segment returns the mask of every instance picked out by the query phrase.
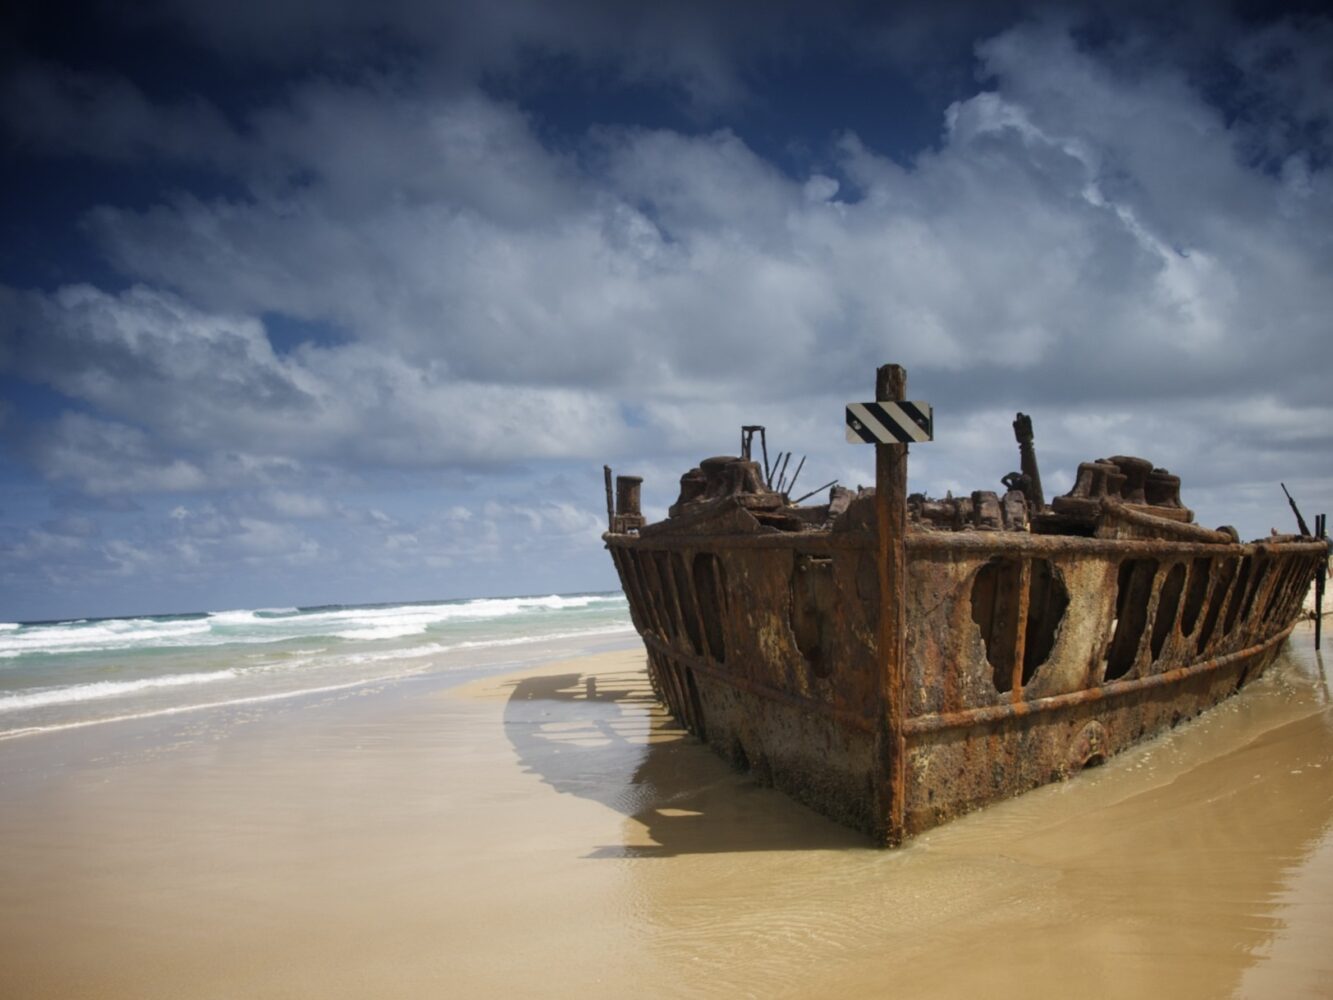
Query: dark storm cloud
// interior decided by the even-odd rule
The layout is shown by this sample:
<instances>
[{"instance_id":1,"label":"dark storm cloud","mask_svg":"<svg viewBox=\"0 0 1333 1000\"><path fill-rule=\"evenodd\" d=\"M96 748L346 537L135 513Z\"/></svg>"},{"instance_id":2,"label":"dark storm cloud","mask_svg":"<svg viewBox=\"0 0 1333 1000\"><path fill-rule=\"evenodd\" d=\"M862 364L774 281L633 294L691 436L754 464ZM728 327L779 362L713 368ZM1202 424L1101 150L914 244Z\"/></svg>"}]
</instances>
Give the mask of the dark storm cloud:
<instances>
[{"instance_id":1,"label":"dark storm cloud","mask_svg":"<svg viewBox=\"0 0 1333 1000\"><path fill-rule=\"evenodd\" d=\"M4 79L0 97L0 114L19 148L117 162L143 162L161 158L223 169L233 168L243 156L241 141L215 107L196 94L172 103L154 103L132 81L118 75L80 73L55 64L33 61L21 63Z\"/></svg>"}]
</instances>

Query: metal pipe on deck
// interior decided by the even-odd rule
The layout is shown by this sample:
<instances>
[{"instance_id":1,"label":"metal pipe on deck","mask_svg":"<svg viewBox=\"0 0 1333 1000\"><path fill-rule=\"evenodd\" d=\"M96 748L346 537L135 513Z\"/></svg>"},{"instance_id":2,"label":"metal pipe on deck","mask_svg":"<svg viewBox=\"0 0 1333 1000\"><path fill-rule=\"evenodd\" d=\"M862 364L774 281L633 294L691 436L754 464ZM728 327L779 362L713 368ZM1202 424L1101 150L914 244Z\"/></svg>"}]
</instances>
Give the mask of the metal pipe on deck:
<instances>
[{"instance_id":1,"label":"metal pipe on deck","mask_svg":"<svg viewBox=\"0 0 1333 1000\"><path fill-rule=\"evenodd\" d=\"M1031 416L1019 412L1013 422L1015 437L1020 449L1020 470L1026 481L1026 495L1030 505L1034 511L1041 511L1045 505L1044 494L1034 447L1034 437Z\"/></svg>"}]
</instances>

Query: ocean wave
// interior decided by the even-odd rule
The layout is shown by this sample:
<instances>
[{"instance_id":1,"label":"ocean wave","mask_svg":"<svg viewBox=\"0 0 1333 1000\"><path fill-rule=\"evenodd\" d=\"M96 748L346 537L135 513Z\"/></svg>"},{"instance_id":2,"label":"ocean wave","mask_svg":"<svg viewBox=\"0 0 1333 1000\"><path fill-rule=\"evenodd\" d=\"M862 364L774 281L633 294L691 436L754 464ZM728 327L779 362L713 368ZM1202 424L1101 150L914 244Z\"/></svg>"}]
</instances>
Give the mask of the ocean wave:
<instances>
[{"instance_id":1,"label":"ocean wave","mask_svg":"<svg viewBox=\"0 0 1333 1000\"><path fill-rule=\"evenodd\" d=\"M73 621L21 627L16 624L0 629L0 659L31 655L73 654L170 649L337 638L346 641L375 642L400 639L471 622L490 622L517 616L556 617L566 612L609 611L627 604L622 594L558 595L544 596L472 599L463 601L373 606L339 606L302 610L291 608L237 609L195 615Z\"/></svg>"},{"instance_id":2,"label":"ocean wave","mask_svg":"<svg viewBox=\"0 0 1333 1000\"><path fill-rule=\"evenodd\" d=\"M472 650L527 645L551 641L608 635L631 634L635 631L631 623L623 623L587 628L578 630L531 634L493 639L468 640L455 643L432 643L374 652L351 654L346 657L346 662L355 663L378 662L425 657L463 650Z\"/></svg>"},{"instance_id":3,"label":"ocean wave","mask_svg":"<svg viewBox=\"0 0 1333 1000\"><path fill-rule=\"evenodd\" d=\"M8 658L31 653L70 653L120 649L158 645L191 645L211 630L205 619L136 619L112 619L93 622L84 621L27 627L21 630L0 633L0 658Z\"/></svg>"},{"instance_id":4,"label":"ocean wave","mask_svg":"<svg viewBox=\"0 0 1333 1000\"><path fill-rule=\"evenodd\" d=\"M282 625L290 623L291 619L301 615L300 609L293 607L280 608L240 609L210 612L207 619L212 624L221 626L268 624Z\"/></svg>"},{"instance_id":5,"label":"ocean wave","mask_svg":"<svg viewBox=\"0 0 1333 1000\"><path fill-rule=\"evenodd\" d=\"M404 622L373 626L365 628L342 631L333 634L338 638L349 640L358 640L369 641L395 639L424 633L427 627L427 623L416 623Z\"/></svg>"},{"instance_id":6,"label":"ocean wave","mask_svg":"<svg viewBox=\"0 0 1333 1000\"><path fill-rule=\"evenodd\" d=\"M482 598L456 602L342 608L327 610L313 610L304 614L301 620L346 621L352 623L386 624L392 622L422 622L431 623L465 619L477 620L502 617L529 612L572 610L586 608L599 603L626 603L622 595L584 595L572 596L550 595L541 597L499 598Z\"/></svg>"},{"instance_id":7,"label":"ocean wave","mask_svg":"<svg viewBox=\"0 0 1333 1000\"><path fill-rule=\"evenodd\" d=\"M592 595L569 597L550 595L545 597L505 598L487 598L443 604L400 605L380 607L350 608L309 613L306 619L328 621L334 636L347 640L373 641L401 638L420 634L436 626L495 620L525 613L537 613L584 609L597 604L625 603L623 597Z\"/></svg>"},{"instance_id":8,"label":"ocean wave","mask_svg":"<svg viewBox=\"0 0 1333 1000\"><path fill-rule=\"evenodd\" d=\"M183 687L233 679L239 675L233 670L228 669L214 672L173 675L127 681L105 681L37 690L19 694L0 696L0 713L20 710L111 698L151 689Z\"/></svg>"},{"instance_id":9,"label":"ocean wave","mask_svg":"<svg viewBox=\"0 0 1333 1000\"><path fill-rule=\"evenodd\" d=\"M466 649L500 647L535 643L550 640L573 639L591 636L634 633L635 629L631 623L610 625L569 632L559 632L483 640L464 641L453 645L450 649Z\"/></svg>"}]
</instances>

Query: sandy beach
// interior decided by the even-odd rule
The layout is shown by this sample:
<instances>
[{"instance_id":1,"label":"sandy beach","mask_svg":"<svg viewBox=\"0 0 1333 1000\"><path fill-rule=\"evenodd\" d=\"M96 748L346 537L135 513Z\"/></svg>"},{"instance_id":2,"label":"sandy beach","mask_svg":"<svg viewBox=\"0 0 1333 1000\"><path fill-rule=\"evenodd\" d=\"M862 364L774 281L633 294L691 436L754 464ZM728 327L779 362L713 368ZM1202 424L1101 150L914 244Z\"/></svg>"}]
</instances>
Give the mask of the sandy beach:
<instances>
[{"instance_id":1,"label":"sandy beach","mask_svg":"<svg viewBox=\"0 0 1333 1000\"><path fill-rule=\"evenodd\" d=\"M0 743L0 996L20 998L349 997L891 996L1326 997L1333 969L1333 719L1326 676L1303 624L1269 675L1221 708L1068 783L1042 789L928 833L900 851L880 851L732 769L663 716L648 690L641 649L608 652L459 684L431 675L290 701L99 725Z\"/></svg>"}]
</instances>

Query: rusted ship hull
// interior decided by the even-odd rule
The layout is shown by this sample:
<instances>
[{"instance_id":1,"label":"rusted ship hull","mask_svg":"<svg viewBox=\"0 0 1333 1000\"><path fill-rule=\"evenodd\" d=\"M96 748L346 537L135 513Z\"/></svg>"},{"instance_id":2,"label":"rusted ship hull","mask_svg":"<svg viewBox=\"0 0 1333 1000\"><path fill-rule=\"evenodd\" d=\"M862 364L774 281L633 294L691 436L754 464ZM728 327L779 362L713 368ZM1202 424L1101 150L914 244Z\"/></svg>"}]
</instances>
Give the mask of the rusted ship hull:
<instances>
[{"instance_id":1,"label":"rusted ship hull","mask_svg":"<svg viewBox=\"0 0 1333 1000\"><path fill-rule=\"evenodd\" d=\"M890 828L890 804L883 793L898 734L889 730L876 638L879 603L873 539L863 534L636 537L610 534L607 540L645 645L655 688L678 721L718 750L819 811L888 843L921 832L977 807L1056 780L1209 708L1262 674L1291 630L1309 583L1327 550L1319 541L1227 546L1023 535L922 534L908 536L906 717L902 729L905 779L902 828ZM1048 624L1034 616L1032 585L1015 587L1013 616L1001 615L988 636L973 618L973 591L988 564L1019 580L1055 571L1069 597L1045 659L1025 655L1026 639L1043 640Z\"/></svg>"},{"instance_id":2,"label":"rusted ship hull","mask_svg":"<svg viewBox=\"0 0 1333 1000\"><path fill-rule=\"evenodd\" d=\"M1099 537L1011 531L933 531L918 523L901 534L905 570L894 592L882 593L884 547L866 503L820 531L773 528L782 511L757 511L748 492L700 502L655 526L615 519L606 540L646 648L653 687L679 721L713 748L802 802L889 845L980 807L1072 774L1211 707L1262 675L1293 628L1310 581L1328 557L1326 542L1289 536L1242 545L1221 534L1104 502ZM885 615L902 621L901 669L885 668Z\"/></svg>"}]
</instances>

